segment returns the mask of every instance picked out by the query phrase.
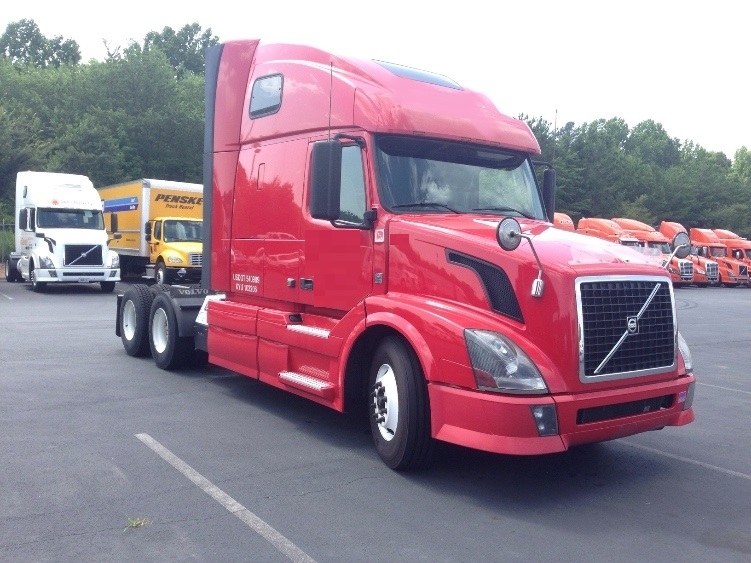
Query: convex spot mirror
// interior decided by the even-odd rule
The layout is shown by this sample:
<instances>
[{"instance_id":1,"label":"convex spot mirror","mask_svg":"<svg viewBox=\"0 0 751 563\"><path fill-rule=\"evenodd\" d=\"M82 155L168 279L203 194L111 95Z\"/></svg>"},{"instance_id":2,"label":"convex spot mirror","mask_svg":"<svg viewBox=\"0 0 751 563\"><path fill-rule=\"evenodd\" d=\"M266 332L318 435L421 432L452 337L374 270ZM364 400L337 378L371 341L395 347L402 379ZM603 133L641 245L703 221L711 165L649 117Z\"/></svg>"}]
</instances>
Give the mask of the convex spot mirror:
<instances>
[{"instance_id":1,"label":"convex spot mirror","mask_svg":"<svg viewBox=\"0 0 751 563\"><path fill-rule=\"evenodd\" d=\"M691 246L689 236L684 232L680 232L675 235L672 242L672 245L675 250L675 256L681 259L686 258L689 254L691 250Z\"/></svg>"},{"instance_id":2,"label":"convex spot mirror","mask_svg":"<svg viewBox=\"0 0 751 563\"><path fill-rule=\"evenodd\" d=\"M513 251L518 247L522 239L520 225L516 219L512 217L507 217L498 224L496 235L498 244L503 249L507 251Z\"/></svg>"}]
</instances>

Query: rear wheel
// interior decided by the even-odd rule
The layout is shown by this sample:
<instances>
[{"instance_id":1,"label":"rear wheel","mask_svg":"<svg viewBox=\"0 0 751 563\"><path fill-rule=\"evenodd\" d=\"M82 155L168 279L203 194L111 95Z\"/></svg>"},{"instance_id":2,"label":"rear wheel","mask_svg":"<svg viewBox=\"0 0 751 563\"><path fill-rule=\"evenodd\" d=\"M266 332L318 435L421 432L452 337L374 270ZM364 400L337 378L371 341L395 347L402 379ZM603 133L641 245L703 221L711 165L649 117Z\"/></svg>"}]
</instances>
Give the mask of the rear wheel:
<instances>
[{"instance_id":1,"label":"rear wheel","mask_svg":"<svg viewBox=\"0 0 751 563\"><path fill-rule=\"evenodd\" d=\"M163 292L156 295L151 306L149 318L149 342L153 359L159 368L169 370L180 368L193 357L194 343L192 337L180 337L176 315L170 298Z\"/></svg>"},{"instance_id":2,"label":"rear wheel","mask_svg":"<svg viewBox=\"0 0 751 563\"><path fill-rule=\"evenodd\" d=\"M370 373L370 386L371 394L369 400L370 426L376 449L383 462L390 468L400 470L418 469L429 464L432 458L434 444L430 432L430 412L426 385L420 364L413 350L399 337L388 337L379 346L374 356Z\"/></svg>"},{"instance_id":3,"label":"rear wheel","mask_svg":"<svg viewBox=\"0 0 751 563\"><path fill-rule=\"evenodd\" d=\"M11 270L11 262L9 258L5 261L5 281L11 283L16 281L16 272Z\"/></svg>"},{"instance_id":4,"label":"rear wheel","mask_svg":"<svg viewBox=\"0 0 751 563\"><path fill-rule=\"evenodd\" d=\"M150 310L154 297L147 286L139 284L130 287L124 294L121 302L120 319L120 332L122 343L128 355L138 357L147 355L149 351L149 332L148 327Z\"/></svg>"}]
</instances>

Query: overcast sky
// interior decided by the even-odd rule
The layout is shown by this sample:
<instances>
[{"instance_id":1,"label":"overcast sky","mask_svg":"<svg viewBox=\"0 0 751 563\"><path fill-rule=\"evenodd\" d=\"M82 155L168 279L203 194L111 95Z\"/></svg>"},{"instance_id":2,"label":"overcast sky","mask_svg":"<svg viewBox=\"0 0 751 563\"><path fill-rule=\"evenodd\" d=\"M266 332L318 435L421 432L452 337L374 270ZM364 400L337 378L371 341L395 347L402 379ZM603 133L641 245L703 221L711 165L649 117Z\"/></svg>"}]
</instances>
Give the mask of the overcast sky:
<instances>
[{"instance_id":1,"label":"overcast sky","mask_svg":"<svg viewBox=\"0 0 751 563\"><path fill-rule=\"evenodd\" d=\"M751 93L749 71L751 58L751 3L743 0L701 2L664 0L632 1L537 0L533 2L494 0L411 0L339 1L270 0L239 2L187 2L133 0L105 3L71 0L6 0L0 12L0 34L9 23L32 18L46 37L61 36L78 42L85 62L93 58L102 60L106 53L104 40L112 50L133 40L141 42L147 32L197 23L222 41L247 38L315 45L339 54L378 59L443 74L468 87L484 92L504 114L540 117L559 126L572 121L578 126L599 119L621 118L632 128L648 118L662 124L670 137L693 141L711 151L722 151L731 159L741 145L751 149Z\"/></svg>"}]
</instances>

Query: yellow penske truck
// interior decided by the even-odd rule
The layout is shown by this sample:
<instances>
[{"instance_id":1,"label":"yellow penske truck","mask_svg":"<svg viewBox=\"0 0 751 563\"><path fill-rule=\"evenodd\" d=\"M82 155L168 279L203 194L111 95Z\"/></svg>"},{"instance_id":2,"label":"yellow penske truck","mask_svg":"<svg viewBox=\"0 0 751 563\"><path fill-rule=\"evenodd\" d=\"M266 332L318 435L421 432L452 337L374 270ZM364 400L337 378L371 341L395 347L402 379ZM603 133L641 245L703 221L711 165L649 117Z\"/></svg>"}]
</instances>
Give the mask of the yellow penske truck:
<instances>
[{"instance_id":1,"label":"yellow penske truck","mask_svg":"<svg viewBox=\"0 0 751 563\"><path fill-rule=\"evenodd\" d=\"M150 179L139 179L98 188L103 204L105 223L108 232L122 235L110 245L119 254L122 275L141 275L158 283L180 283L200 280L202 263L202 248L203 186L198 184Z\"/></svg>"}]
</instances>

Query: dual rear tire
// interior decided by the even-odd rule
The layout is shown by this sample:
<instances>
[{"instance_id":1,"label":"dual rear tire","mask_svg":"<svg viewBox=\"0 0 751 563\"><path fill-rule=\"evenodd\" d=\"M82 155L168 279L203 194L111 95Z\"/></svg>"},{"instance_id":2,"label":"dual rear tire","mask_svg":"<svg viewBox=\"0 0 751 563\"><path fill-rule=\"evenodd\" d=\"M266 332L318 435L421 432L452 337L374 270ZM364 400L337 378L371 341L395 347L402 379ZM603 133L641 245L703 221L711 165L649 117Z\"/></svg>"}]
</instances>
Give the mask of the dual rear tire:
<instances>
[{"instance_id":1,"label":"dual rear tire","mask_svg":"<svg viewBox=\"0 0 751 563\"><path fill-rule=\"evenodd\" d=\"M147 356L150 352L157 366L166 370L178 369L186 364L194 355L194 345L192 337L180 336L177 317L171 300L165 292L165 286L146 286L141 284L132 286L124 293L120 307L120 325L119 329L122 342L127 354L136 357Z\"/></svg>"}]
</instances>

